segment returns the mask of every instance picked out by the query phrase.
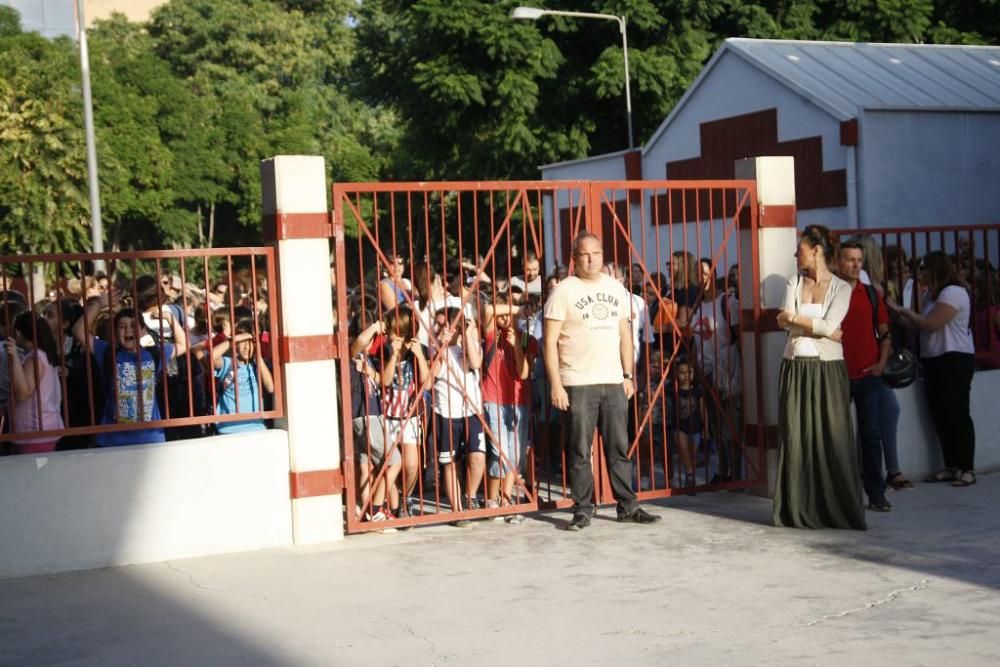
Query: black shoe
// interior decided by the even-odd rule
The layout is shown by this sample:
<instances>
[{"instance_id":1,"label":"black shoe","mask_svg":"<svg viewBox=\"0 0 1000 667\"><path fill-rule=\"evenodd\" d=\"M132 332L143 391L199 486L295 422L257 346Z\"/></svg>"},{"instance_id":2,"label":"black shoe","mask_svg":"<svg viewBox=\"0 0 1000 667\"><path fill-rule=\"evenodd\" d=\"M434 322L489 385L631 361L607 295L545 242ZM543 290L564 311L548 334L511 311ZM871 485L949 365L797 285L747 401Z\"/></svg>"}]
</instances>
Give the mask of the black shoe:
<instances>
[{"instance_id":1,"label":"black shoe","mask_svg":"<svg viewBox=\"0 0 1000 667\"><path fill-rule=\"evenodd\" d=\"M640 507L637 507L631 514L618 516L618 522L627 522L643 524L649 524L657 522L661 520L661 516L652 515Z\"/></svg>"},{"instance_id":2,"label":"black shoe","mask_svg":"<svg viewBox=\"0 0 1000 667\"><path fill-rule=\"evenodd\" d=\"M870 499L867 508L872 511L883 512L888 512L892 510L892 507L885 497Z\"/></svg>"},{"instance_id":3,"label":"black shoe","mask_svg":"<svg viewBox=\"0 0 1000 667\"><path fill-rule=\"evenodd\" d=\"M566 526L566 530L571 531L577 531L582 530L591 524L591 517L586 514L576 514Z\"/></svg>"}]
</instances>

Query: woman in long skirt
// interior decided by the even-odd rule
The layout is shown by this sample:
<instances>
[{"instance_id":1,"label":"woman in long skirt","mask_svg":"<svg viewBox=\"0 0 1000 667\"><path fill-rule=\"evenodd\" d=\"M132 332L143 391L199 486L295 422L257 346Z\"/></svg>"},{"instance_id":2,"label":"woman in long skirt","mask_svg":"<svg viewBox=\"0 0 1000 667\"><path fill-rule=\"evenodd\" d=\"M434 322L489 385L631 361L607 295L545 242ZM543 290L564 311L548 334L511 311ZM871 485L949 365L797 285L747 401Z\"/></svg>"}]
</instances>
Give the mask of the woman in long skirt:
<instances>
[{"instance_id":1,"label":"woman in long skirt","mask_svg":"<svg viewBox=\"0 0 1000 667\"><path fill-rule=\"evenodd\" d=\"M836 244L829 230L821 225L809 225L801 236L796 254L799 273L788 280L783 310L778 314L778 324L789 332L780 373L779 423L780 445L773 518L775 525L792 527L866 529L859 464L849 410L849 383L841 342L840 325L850 305L851 287L831 273L828 264L836 261Z\"/></svg>"}]
</instances>

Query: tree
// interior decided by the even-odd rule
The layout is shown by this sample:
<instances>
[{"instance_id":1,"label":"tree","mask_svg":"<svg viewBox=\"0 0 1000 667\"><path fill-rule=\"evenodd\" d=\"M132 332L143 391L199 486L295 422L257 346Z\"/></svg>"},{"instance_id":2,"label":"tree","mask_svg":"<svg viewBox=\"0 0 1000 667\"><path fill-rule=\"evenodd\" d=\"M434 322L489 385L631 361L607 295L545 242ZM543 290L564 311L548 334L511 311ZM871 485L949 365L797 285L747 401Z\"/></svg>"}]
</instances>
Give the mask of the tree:
<instances>
[{"instance_id":1,"label":"tree","mask_svg":"<svg viewBox=\"0 0 1000 667\"><path fill-rule=\"evenodd\" d=\"M128 247L160 247L165 244L187 242L194 234L193 226L180 223L174 213L176 195L173 189L175 178L174 155L161 136L160 122L165 113L164 104L173 96L186 93L165 63L153 54L148 37L137 24L129 23L122 14L118 14L107 21L98 22L91 32L90 41L95 120L103 215L111 248Z\"/></svg>"},{"instance_id":2,"label":"tree","mask_svg":"<svg viewBox=\"0 0 1000 667\"><path fill-rule=\"evenodd\" d=\"M313 0L175 0L155 11L149 29L157 54L170 64L173 71L188 83L210 111L211 124L205 131L214 132L226 179L214 181L230 195L222 209L222 239L235 242L259 235L260 211L259 160L277 154L324 154L332 179L359 180L376 179L387 158L375 155L369 145L392 145L392 115L368 109L345 93L349 83L346 76L353 52L353 32L345 20L349 2L320 2Z\"/></svg>"},{"instance_id":3,"label":"tree","mask_svg":"<svg viewBox=\"0 0 1000 667\"><path fill-rule=\"evenodd\" d=\"M21 33L15 11L0 6L0 165L0 248L5 254L83 251L90 244L86 223L90 211L86 194L86 169L83 133L81 127L82 107L78 91L79 71L72 43L66 39L51 41L32 33Z\"/></svg>"},{"instance_id":4,"label":"tree","mask_svg":"<svg viewBox=\"0 0 1000 667\"><path fill-rule=\"evenodd\" d=\"M371 106L381 105L398 111L403 126L401 144L390 173L407 179L535 177L537 164L620 150L626 146L623 59L620 38L614 24L549 16L534 22L511 21L507 14L520 0L490 2L483 0L363 0L357 14L358 46L355 77L364 100ZM628 21L631 82L637 142L647 139L682 96L723 40L729 37L915 42L980 43L996 39L1000 20L997 0L958 3L930 0L550 0L546 8L625 15Z\"/></svg>"}]
</instances>

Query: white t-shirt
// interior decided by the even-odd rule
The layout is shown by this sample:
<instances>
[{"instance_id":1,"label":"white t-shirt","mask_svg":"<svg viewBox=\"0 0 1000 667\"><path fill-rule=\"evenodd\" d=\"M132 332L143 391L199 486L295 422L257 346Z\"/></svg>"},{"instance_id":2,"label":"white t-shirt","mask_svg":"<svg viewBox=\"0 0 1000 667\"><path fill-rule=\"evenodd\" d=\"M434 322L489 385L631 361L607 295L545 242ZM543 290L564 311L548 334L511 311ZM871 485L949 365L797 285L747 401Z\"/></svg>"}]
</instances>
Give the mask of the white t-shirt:
<instances>
[{"instance_id":1,"label":"white t-shirt","mask_svg":"<svg viewBox=\"0 0 1000 667\"><path fill-rule=\"evenodd\" d=\"M629 320L631 313L631 296L618 281L602 273L596 281L588 281L572 276L560 282L545 304L544 319L562 321L558 343L560 378L564 386L575 386L605 384L618 384L623 382L623 371L620 355L620 322Z\"/></svg>"},{"instance_id":2,"label":"white t-shirt","mask_svg":"<svg viewBox=\"0 0 1000 667\"><path fill-rule=\"evenodd\" d=\"M416 313L419 325L417 335L419 342L425 346L430 346L430 333L436 313L449 308L460 308L462 304L462 298L448 294L445 298L432 300ZM463 310L466 320L472 321L476 320L476 311L474 307L474 297L470 297Z\"/></svg>"},{"instance_id":3,"label":"white t-shirt","mask_svg":"<svg viewBox=\"0 0 1000 667\"><path fill-rule=\"evenodd\" d=\"M653 340L652 328L649 316L648 306L645 300L640 296L630 292L631 300L630 325L633 337L634 363L637 364L642 347L642 342L651 343Z\"/></svg>"},{"instance_id":4,"label":"white t-shirt","mask_svg":"<svg viewBox=\"0 0 1000 667\"><path fill-rule=\"evenodd\" d=\"M527 283L520 277L515 276L510 279L509 284L512 286L519 286L526 294L541 294L542 288L542 281L541 276L538 276L533 280Z\"/></svg>"},{"instance_id":5,"label":"white t-shirt","mask_svg":"<svg viewBox=\"0 0 1000 667\"><path fill-rule=\"evenodd\" d=\"M701 369L711 379L717 390L727 395L737 395L742 393L742 385L739 352L731 337L730 326L737 326L739 321L739 304L737 299L727 294L720 294L713 300L703 299L699 307L692 316L691 323L695 347Z\"/></svg>"},{"instance_id":6,"label":"white t-shirt","mask_svg":"<svg viewBox=\"0 0 1000 667\"><path fill-rule=\"evenodd\" d=\"M437 369L433 389L433 408L435 413L449 419L457 419L482 413L482 398L478 371L472 370L468 371L464 370L465 349L460 346L450 346L444 356L444 360ZM432 359L436 356L437 350L431 349Z\"/></svg>"},{"instance_id":7,"label":"white t-shirt","mask_svg":"<svg viewBox=\"0 0 1000 667\"><path fill-rule=\"evenodd\" d=\"M949 352L957 352L974 354L974 345L972 333L969 327L970 317L970 300L968 292L960 286L952 285L942 289L936 301L927 298L922 310L922 316L927 317L937 303L945 303L959 311L943 328L935 332L920 331L920 344L921 356L927 358L939 356Z\"/></svg>"}]
</instances>

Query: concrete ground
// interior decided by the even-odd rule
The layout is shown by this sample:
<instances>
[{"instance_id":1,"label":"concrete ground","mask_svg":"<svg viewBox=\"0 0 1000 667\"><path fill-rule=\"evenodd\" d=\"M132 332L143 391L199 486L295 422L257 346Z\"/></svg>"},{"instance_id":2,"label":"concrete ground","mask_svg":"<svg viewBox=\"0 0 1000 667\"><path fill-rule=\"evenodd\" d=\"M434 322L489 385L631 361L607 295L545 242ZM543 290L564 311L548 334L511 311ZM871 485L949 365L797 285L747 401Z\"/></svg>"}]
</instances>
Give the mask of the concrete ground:
<instances>
[{"instance_id":1,"label":"concrete ground","mask_svg":"<svg viewBox=\"0 0 1000 667\"><path fill-rule=\"evenodd\" d=\"M599 665L644 664L701 665L998 664L1000 649L1000 473L966 489L919 483L915 491L891 493L894 512L869 515L869 532L790 530L770 527L770 501L739 493L702 494L651 505L664 521L652 527L616 524L612 509L604 509L589 529L576 534L561 530L569 513L542 515L520 526L481 521L470 528L435 527L380 535L362 535L324 547L291 548L0 582L0 665Z\"/></svg>"}]
</instances>

